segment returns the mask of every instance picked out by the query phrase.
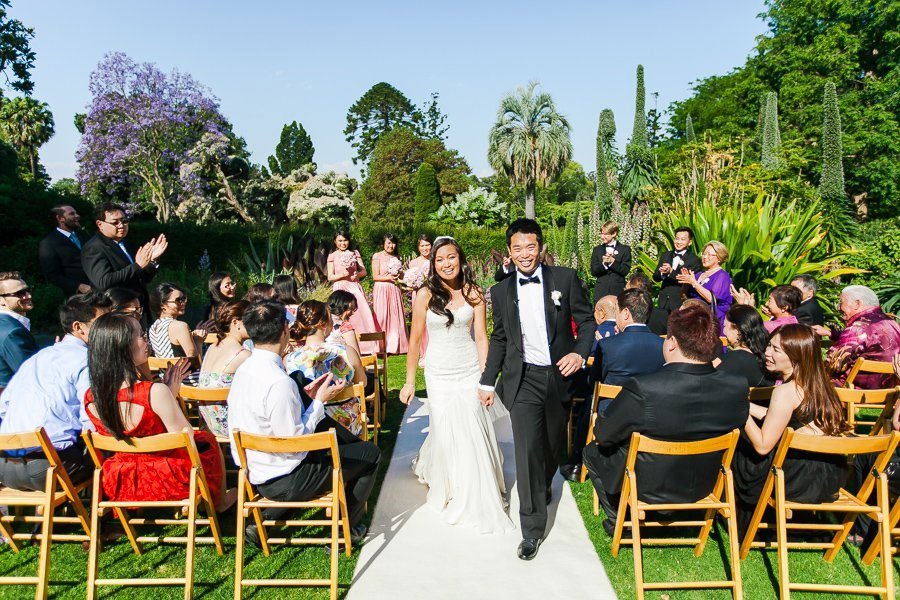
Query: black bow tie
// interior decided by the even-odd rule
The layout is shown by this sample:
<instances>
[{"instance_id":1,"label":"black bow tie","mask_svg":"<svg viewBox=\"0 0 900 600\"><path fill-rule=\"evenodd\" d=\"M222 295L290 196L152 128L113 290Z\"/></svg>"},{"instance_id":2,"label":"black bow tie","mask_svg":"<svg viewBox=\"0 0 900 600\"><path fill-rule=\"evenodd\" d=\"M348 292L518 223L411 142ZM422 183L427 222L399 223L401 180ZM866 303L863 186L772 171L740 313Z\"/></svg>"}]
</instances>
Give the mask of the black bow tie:
<instances>
[{"instance_id":1,"label":"black bow tie","mask_svg":"<svg viewBox=\"0 0 900 600\"><path fill-rule=\"evenodd\" d=\"M682 257L685 255L686 251L687 250L682 250L684 251L675 251L674 254L676 256Z\"/></svg>"},{"instance_id":2,"label":"black bow tie","mask_svg":"<svg viewBox=\"0 0 900 600\"><path fill-rule=\"evenodd\" d=\"M615 243L609 243L611 244L606 244L606 247L611 248L615 248Z\"/></svg>"},{"instance_id":3,"label":"black bow tie","mask_svg":"<svg viewBox=\"0 0 900 600\"><path fill-rule=\"evenodd\" d=\"M539 276L532 276L530 277L523 277L519 278L519 285L525 285L531 283L540 284L541 282Z\"/></svg>"}]
</instances>

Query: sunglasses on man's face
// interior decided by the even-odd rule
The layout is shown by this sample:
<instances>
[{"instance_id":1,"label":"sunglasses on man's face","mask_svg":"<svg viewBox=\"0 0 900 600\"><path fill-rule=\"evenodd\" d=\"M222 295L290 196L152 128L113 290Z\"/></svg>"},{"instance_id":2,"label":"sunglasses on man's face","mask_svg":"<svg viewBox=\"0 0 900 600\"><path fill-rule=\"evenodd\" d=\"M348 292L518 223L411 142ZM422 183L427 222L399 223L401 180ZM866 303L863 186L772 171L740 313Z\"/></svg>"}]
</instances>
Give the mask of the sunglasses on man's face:
<instances>
[{"instance_id":1,"label":"sunglasses on man's face","mask_svg":"<svg viewBox=\"0 0 900 600\"><path fill-rule=\"evenodd\" d=\"M33 288L29 287L26 287L19 290L12 292L0 294L0 296L5 297L16 297L21 299L31 294Z\"/></svg>"}]
</instances>

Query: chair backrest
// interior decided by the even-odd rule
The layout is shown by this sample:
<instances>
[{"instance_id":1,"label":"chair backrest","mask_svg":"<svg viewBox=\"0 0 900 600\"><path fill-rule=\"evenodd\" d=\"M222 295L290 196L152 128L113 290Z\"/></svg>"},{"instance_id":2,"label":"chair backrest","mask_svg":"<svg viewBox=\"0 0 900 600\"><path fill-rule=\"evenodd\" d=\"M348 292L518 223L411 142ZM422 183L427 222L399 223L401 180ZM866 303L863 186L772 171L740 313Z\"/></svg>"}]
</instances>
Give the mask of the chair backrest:
<instances>
[{"instance_id":1,"label":"chair backrest","mask_svg":"<svg viewBox=\"0 0 900 600\"><path fill-rule=\"evenodd\" d=\"M174 357L170 358L154 357L152 356L148 358L148 365L151 371L157 371L166 369L184 358L182 357ZM193 369L200 369L200 361L199 357L189 357L188 360Z\"/></svg>"},{"instance_id":2,"label":"chair backrest","mask_svg":"<svg viewBox=\"0 0 900 600\"><path fill-rule=\"evenodd\" d=\"M361 358L361 363L363 367L372 367L377 370L378 364L377 356L373 355L362 355Z\"/></svg>"},{"instance_id":3,"label":"chair backrest","mask_svg":"<svg viewBox=\"0 0 900 600\"><path fill-rule=\"evenodd\" d=\"M870 404L885 405L889 404L893 406L900 395L900 386L892 388L876 389L865 390L867 389L834 388L837 395L840 401L849 405Z\"/></svg>"},{"instance_id":4,"label":"chair backrest","mask_svg":"<svg viewBox=\"0 0 900 600\"><path fill-rule=\"evenodd\" d=\"M32 431L19 432L4 434L0 434L0 451L29 450L36 447L40 447L51 467L58 467L60 464L60 460L56 451L49 439L43 426Z\"/></svg>"},{"instance_id":5,"label":"chair backrest","mask_svg":"<svg viewBox=\"0 0 900 600\"><path fill-rule=\"evenodd\" d=\"M645 436L637 432L632 433L626 467L633 472L634 470L638 453L644 453L677 456L699 455L717 452L723 452L722 465L726 469L730 467L740 433L737 428L730 432L716 437L701 440L689 441L669 441L659 440Z\"/></svg>"},{"instance_id":6,"label":"chair backrest","mask_svg":"<svg viewBox=\"0 0 900 600\"><path fill-rule=\"evenodd\" d=\"M598 382L595 384L592 402L592 413L597 411L599 399L615 399L621 390L622 386L606 384Z\"/></svg>"},{"instance_id":7,"label":"chair backrest","mask_svg":"<svg viewBox=\"0 0 900 600\"><path fill-rule=\"evenodd\" d=\"M119 441L113 437L86 430L81 434L97 469L101 468L102 462L98 451L107 452L133 454L146 454L183 449L187 451L194 468L200 468L201 464L198 451L194 440L193 431L187 428L180 432L167 433L144 437L125 438Z\"/></svg>"},{"instance_id":8,"label":"chair backrest","mask_svg":"<svg viewBox=\"0 0 900 600\"><path fill-rule=\"evenodd\" d=\"M215 344L219 341L217 333L211 332L212 333L207 333L207 334L204 340L204 343L210 345Z\"/></svg>"},{"instance_id":9,"label":"chair backrest","mask_svg":"<svg viewBox=\"0 0 900 600\"><path fill-rule=\"evenodd\" d=\"M226 402L231 388L203 388L182 384L179 391L179 395L180 399L201 402Z\"/></svg>"},{"instance_id":10,"label":"chair backrest","mask_svg":"<svg viewBox=\"0 0 900 600\"><path fill-rule=\"evenodd\" d=\"M284 453L288 454L321 450L330 450L335 468L340 469L340 461L335 430L331 428L326 432L316 433L298 436L284 437L254 434L235 429L232 434L238 456L241 469L248 470L246 451L251 450L266 453Z\"/></svg>"},{"instance_id":11,"label":"chair backrest","mask_svg":"<svg viewBox=\"0 0 900 600\"><path fill-rule=\"evenodd\" d=\"M373 341L384 342L386 338L385 332L371 332L361 333L357 332L357 340L361 342L369 342Z\"/></svg>"},{"instance_id":12,"label":"chair backrest","mask_svg":"<svg viewBox=\"0 0 900 600\"><path fill-rule=\"evenodd\" d=\"M765 387L749 387L748 402L763 403L769 404L772 394L775 388L774 386L769 386Z\"/></svg>"},{"instance_id":13,"label":"chair backrest","mask_svg":"<svg viewBox=\"0 0 900 600\"><path fill-rule=\"evenodd\" d=\"M860 373L883 374L894 374L892 363L885 361L879 361L862 358L858 358L848 374L846 382L847 387L852 388L856 378Z\"/></svg>"}]
</instances>

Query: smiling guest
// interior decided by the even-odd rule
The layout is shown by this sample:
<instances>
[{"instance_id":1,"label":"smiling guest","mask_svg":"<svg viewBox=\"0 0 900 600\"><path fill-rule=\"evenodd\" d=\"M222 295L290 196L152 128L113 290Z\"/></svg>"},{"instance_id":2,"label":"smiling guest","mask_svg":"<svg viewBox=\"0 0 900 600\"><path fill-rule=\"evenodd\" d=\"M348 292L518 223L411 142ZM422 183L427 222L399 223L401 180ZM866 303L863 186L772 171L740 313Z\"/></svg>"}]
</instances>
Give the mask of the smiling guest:
<instances>
[{"instance_id":1,"label":"smiling guest","mask_svg":"<svg viewBox=\"0 0 900 600\"><path fill-rule=\"evenodd\" d=\"M680 283L689 287L688 297L700 299L709 305L718 323L719 334L723 336L723 331L725 315L733 302L731 277L722 267L729 255L728 251L724 244L716 240L711 240L704 246L701 257L703 271L692 271L685 266L680 268L680 272L676 276L676 280Z\"/></svg>"},{"instance_id":2,"label":"smiling guest","mask_svg":"<svg viewBox=\"0 0 900 600\"><path fill-rule=\"evenodd\" d=\"M680 227L675 230L674 240L674 249L663 253L653 277L654 281L660 282L660 290L658 302L659 308L668 312L676 310L681 307L683 289L682 284L675 279L683 266L692 272L698 271L702 268L700 258L690 250L693 239L693 231L688 227Z\"/></svg>"},{"instance_id":3,"label":"smiling guest","mask_svg":"<svg viewBox=\"0 0 900 600\"><path fill-rule=\"evenodd\" d=\"M85 293L91 290L89 282L81 263L81 249L84 242L77 232L81 229L80 216L71 205L61 205L51 209L56 228L41 240L39 247L39 261L45 278L63 291L65 298L77 293Z\"/></svg>"},{"instance_id":4,"label":"smiling guest","mask_svg":"<svg viewBox=\"0 0 900 600\"><path fill-rule=\"evenodd\" d=\"M235 300L237 289L236 283L230 274L225 272L213 272L208 279L208 292L209 304L205 310L203 320L208 321L215 320L217 310L221 305Z\"/></svg>"},{"instance_id":5,"label":"smiling guest","mask_svg":"<svg viewBox=\"0 0 900 600\"><path fill-rule=\"evenodd\" d=\"M145 322L149 313L149 296L146 285L151 281L159 267L158 259L163 255L169 245L163 233L137 249L126 239L129 231L129 220L122 206L112 203L102 203L96 209L95 216L98 233L83 246L81 257L82 265L93 288L98 291L105 291L113 287L125 287L140 293Z\"/></svg>"},{"instance_id":6,"label":"smiling guest","mask_svg":"<svg viewBox=\"0 0 900 600\"><path fill-rule=\"evenodd\" d=\"M408 345L408 338L405 312L400 288L396 285L402 274L402 265L398 255L398 242L395 235L388 233L383 236L382 250L372 256L373 294L373 312L386 337L386 351L390 354L406 354Z\"/></svg>"},{"instance_id":7,"label":"smiling guest","mask_svg":"<svg viewBox=\"0 0 900 600\"><path fill-rule=\"evenodd\" d=\"M617 237L619 230L618 224L612 221L608 221L602 226L600 235L601 243L593 249L590 266L591 272L597 279L594 294L594 302L606 295L619 295L625 288L626 278L631 270L632 262L632 255L630 246L617 242Z\"/></svg>"},{"instance_id":8,"label":"smiling guest","mask_svg":"<svg viewBox=\"0 0 900 600\"><path fill-rule=\"evenodd\" d=\"M164 358L199 356L205 339L208 332L202 328L191 331L187 323L179 318L184 316L188 299L185 290L173 283L161 283L156 288L151 299L153 311L161 316L151 326L148 332L154 356Z\"/></svg>"},{"instance_id":9,"label":"smiling guest","mask_svg":"<svg viewBox=\"0 0 900 600\"><path fill-rule=\"evenodd\" d=\"M33 308L31 290L18 272L0 272L0 394L6 387L13 375L23 363L37 351L36 343L30 332L31 322L25 315Z\"/></svg>"}]
</instances>

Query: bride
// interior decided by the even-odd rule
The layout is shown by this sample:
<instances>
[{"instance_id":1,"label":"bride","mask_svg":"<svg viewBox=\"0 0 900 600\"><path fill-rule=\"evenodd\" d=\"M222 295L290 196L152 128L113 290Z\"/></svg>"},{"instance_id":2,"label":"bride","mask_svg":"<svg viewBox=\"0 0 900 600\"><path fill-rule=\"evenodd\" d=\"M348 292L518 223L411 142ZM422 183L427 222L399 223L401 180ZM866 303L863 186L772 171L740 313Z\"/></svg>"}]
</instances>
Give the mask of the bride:
<instances>
[{"instance_id":1,"label":"bride","mask_svg":"<svg viewBox=\"0 0 900 600\"><path fill-rule=\"evenodd\" d=\"M506 511L502 462L489 409L482 406L478 396L478 383L488 352L485 299L458 243L451 237L439 237L432 248L430 276L415 300L411 335L407 359L406 383L400 393L400 400L408 405L415 393L415 378L421 339L426 329L429 341L424 366L430 424L430 430L414 464L415 474L430 487L426 503L439 511L448 523L473 526L483 533L503 532L515 528Z\"/></svg>"}]
</instances>

